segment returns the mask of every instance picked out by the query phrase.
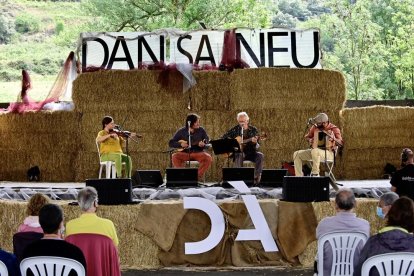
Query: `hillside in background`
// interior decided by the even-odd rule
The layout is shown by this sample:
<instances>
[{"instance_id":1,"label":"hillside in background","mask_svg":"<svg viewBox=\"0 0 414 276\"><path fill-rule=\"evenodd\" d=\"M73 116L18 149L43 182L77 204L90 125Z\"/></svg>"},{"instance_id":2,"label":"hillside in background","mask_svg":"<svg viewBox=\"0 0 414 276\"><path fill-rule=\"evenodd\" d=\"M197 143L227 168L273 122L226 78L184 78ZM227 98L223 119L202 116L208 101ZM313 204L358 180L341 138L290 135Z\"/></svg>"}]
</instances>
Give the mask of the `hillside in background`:
<instances>
[{"instance_id":1,"label":"hillside in background","mask_svg":"<svg viewBox=\"0 0 414 276\"><path fill-rule=\"evenodd\" d=\"M29 71L33 84L33 88L30 94L34 99L41 100L47 95L64 61L70 52L75 50L79 35L88 19L80 14L80 2L46 2L15 0L1 0L0 5L0 102L8 102L16 100L21 88L21 70L25 69Z\"/></svg>"}]
</instances>

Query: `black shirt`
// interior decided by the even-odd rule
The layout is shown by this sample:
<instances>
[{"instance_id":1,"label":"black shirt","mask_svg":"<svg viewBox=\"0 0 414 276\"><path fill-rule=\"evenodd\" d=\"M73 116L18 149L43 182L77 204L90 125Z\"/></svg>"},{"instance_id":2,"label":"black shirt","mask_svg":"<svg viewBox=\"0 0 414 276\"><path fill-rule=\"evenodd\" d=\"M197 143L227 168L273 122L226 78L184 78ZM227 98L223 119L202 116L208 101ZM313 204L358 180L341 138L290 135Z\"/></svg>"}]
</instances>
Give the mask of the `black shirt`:
<instances>
[{"instance_id":1,"label":"black shirt","mask_svg":"<svg viewBox=\"0 0 414 276\"><path fill-rule=\"evenodd\" d=\"M413 185L414 187L414 164L409 164L407 165L401 169L396 171L392 178L390 182L392 186L394 186L396 189L397 194L402 195L408 195L402 192L405 191L407 187L404 186L409 185Z\"/></svg>"},{"instance_id":2,"label":"black shirt","mask_svg":"<svg viewBox=\"0 0 414 276\"><path fill-rule=\"evenodd\" d=\"M228 131L222 136L223 139L230 138L235 138L239 136L241 137L241 127L240 125L236 125ZM259 136L259 133L256 127L249 125L247 130L243 130L243 139L245 140L254 137ZM247 155L251 153L255 153L256 151L256 143L250 142L248 142L244 147L244 151Z\"/></svg>"}]
</instances>

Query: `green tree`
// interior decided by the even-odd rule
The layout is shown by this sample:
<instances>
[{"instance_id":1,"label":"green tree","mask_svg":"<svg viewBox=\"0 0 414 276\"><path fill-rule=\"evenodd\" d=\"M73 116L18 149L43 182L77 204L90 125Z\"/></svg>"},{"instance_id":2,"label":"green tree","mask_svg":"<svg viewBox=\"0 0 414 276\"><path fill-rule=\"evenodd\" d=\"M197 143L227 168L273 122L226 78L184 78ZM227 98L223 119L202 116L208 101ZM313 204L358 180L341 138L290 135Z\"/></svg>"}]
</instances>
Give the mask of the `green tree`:
<instances>
[{"instance_id":1,"label":"green tree","mask_svg":"<svg viewBox=\"0 0 414 276\"><path fill-rule=\"evenodd\" d=\"M3 15L0 15L0 44L6 44L10 42L11 38L15 31L14 21L10 18Z\"/></svg>"},{"instance_id":2,"label":"green tree","mask_svg":"<svg viewBox=\"0 0 414 276\"><path fill-rule=\"evenodd\" d=\"M320 27L322 36L322 48L324 51L324 57L323 64L327 68L341 71L345 75L347 80L348 98L357 100L366 99L382 99L382 89L375 84L381 75L380 72L387 65L384 61L383 56L387 54L384 47L377 34L382 30L379 25L371 21L371 14L368 8L368 0L361 0L353 4L348 0L329 0L326 5L330 7L331 13L327 13L322 15L319 20L314 19L309 21L301 26L307 26Z\"/></svg>"},{"instance_id":3,"label":"green tree","mask_svg":"<svg viewBox=\"0 0 414 276\"><path fill-rule=\"evenodd\" d=\"M414 6L411 0L401 0L397 1L391 0L372 0L370 6L372 13L372 20L377 24L381 26L382 30L379 34L379 38L386 47L387 53L384 58L387 65L381 73L381 77L378 81L378 85L384 88L384 97L391 99L412 98L414 91L414 41L413 37L414 25Z\"/></svg>"},{"instance_id":4,"label":"green tree","mask_svg":"<svg viewBox=\"0 0 414 276\"><path fill-rule=\"evenodd\" d=\"M235 27L239 26L248 27L268 27L270 20L269 1L261 0L257 1L251 0L214 0L210 1L200 0L87 0L82 2L83 10L89 15L100 19L93 22L92 28L96 31L150 31L161 28L178 28L186 30L199 29L201 21L209 28Z\"/></svg>"}]
</instances>

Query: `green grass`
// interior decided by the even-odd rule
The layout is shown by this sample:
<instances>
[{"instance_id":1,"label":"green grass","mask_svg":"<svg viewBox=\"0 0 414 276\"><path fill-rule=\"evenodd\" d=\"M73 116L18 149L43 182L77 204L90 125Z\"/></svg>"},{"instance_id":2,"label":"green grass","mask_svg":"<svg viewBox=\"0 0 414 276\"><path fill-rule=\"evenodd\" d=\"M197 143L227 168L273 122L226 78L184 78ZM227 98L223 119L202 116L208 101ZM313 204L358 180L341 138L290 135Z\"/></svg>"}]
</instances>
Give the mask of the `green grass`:
<instances>
[{"instance_id":1,"label":"green grass","mask_svg":"<svg viewBox=\"0 0 414 276\"><path fill-rule=\"evenodd\" d=\"M37 33L15 33L10 44L4 45L0 45L0 102L8 102L15 101L21 90L21 70L26 69L32 78L33 88L28 95L35 100L43 100L48 93L54 81L70 51L75 51L80 32L89 31L84 27L86 22L91 19L82 14L80 2L62 2L40 1L14 0L0 0L0 2L4 1L4 7L7 13L14 17L24 14L28 14L42 23ZM59 26L59 35L56 31L56 26Z\"/></svg>"}]
</instances>

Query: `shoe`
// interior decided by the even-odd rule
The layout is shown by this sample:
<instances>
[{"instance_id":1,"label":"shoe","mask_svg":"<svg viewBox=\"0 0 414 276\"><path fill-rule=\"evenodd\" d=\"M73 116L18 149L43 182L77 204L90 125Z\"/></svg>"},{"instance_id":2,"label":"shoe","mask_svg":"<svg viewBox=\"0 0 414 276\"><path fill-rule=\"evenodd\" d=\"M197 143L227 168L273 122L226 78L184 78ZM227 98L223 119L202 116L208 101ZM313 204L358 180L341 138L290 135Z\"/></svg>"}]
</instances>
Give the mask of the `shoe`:
<instances>
[{"instance_id":1,"label":"shoe","mask_svg":"<svg viewBox=\"0 0 414 276\"><path fill-rule=\"evenodd\" d=\"M319 177L321 175L317 174L312 174L309 176L314 177Z\"/></svg>"}]
</instances>

